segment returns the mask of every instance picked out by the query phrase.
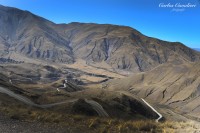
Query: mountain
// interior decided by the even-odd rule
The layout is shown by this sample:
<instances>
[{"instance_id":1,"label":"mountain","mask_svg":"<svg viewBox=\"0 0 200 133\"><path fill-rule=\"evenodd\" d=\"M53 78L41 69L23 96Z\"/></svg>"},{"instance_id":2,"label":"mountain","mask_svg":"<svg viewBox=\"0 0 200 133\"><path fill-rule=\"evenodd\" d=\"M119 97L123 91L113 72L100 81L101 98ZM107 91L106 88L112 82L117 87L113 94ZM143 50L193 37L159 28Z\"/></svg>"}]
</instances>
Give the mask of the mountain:
<instances>
[{"instance_id":1,"label":"mountain","mask_svg":"<svg viewBox=\"0 0 200 133\"><path fill-rule=\"evenodd\" d=\"M108 129L114 131L107 125L115 125L117 129L116 132L138 131L138 126L142 126L142 132L155 132L164 132L168 130L161 126L164 130L156 130L157 123L152 126L145 122L149 120L153 123L153 121L162 118L161 120L189 121L188 118L192 118L199 119L200 104L199 100L200 96L200 53L187 47L179 42L169 42L146 36L131 27L107 24L81 23L75 22L67 24L56 24L50 21L29 12L10 7L0 6L0 108L0 113L4 113L13 118L21 120L40 121L60 124L64 123L71 127L81 126L90 128L97 132L99 127L106 126L101 132L106 132ZM136 123L132 124L128 121L140 120L139 124ZM97 116L106 117L101 119L104 124L97 119ZM83 124L73 124L81 121ZM176 127L170 125L174 130ZM134 124L137 128L132 128ZM179 128L183 129L183 124ZM125 123L129 126L124 127ZM122 127L127 130L121 130ZM119 122L123 123L118 126ZM163 123L167 125L170 123Z\"/></svg>"},{"instance_id":2,"label":"mountain","mask_svg":"<svg viewBox=\"0 0 200 133\"><path fill-rule=\"evenodd\" d=\"M8 58L13 60L26 62L27 58L31 60L38 60L48 62L52 62L68 64L74 63L79 59L85 60L89 64L96 64L94 63L106 64L115 70L125 70L133 72L148 71L161 64L168 62L175 62L179 61L186 62L194 62L200 60L200 53L197 52L189 48L178 42L168 42L146 36L134 29L130 27L114 25L104 24L82 23L56 24L33 14L27 11L23 11L15 8L0 6L0 26L1 24L0 33L0 58Z\"/></svg>"},{"instance_id":3,"label":"mountain","mask_svg":"<svg viewBox=\"0 0 200 133\"><path fill-rule=\"evenodd\" d=\"M192 48L195 50L200 52L200 48Z\"/></svg>"}]
</instances>

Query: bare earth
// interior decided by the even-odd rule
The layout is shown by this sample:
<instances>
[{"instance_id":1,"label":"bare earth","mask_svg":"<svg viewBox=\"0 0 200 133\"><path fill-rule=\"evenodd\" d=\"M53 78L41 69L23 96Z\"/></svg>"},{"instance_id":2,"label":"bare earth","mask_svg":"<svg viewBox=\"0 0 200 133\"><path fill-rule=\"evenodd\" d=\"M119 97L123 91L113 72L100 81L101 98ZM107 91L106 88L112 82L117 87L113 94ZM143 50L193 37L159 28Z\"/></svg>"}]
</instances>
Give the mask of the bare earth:
<instances>
[{"instance_id":1,"label":"bare earth","mask_svg":"<svg viewBox=\"0 0 200 133\"><path fill-rule=\"evenodd\" d=\"M12 119L6 117L1 114L0 115L0 132L3 133L54 133L58 132L61 133L65 133L69 132L66 128L60 127L59 126L54 124L55 125L51 125L37 122L30 122L20 121Z\"/></svg>"}]
</instances>

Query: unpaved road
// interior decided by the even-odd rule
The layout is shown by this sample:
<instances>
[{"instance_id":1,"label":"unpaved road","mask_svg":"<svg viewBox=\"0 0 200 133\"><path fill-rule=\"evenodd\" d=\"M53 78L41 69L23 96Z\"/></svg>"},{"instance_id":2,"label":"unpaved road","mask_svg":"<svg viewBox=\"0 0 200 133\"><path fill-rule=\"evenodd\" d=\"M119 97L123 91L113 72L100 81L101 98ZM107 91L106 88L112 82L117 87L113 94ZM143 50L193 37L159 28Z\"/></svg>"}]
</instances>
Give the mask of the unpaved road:
<instances>
[{"instance_id":1,"label":"unpaved road","mask_svg":"<svg viewBox=\"0 0 200 133\"><path fill-rule=\"evenodd\" d=\"M77 99L73 99L61 102L49 104L43 105L36 104L29 99L21 95L15 93L11 91L10 90L3 87L0 87L0 93L3 93L8 95L28 105L30 105L36 107L43 108L47 108L58 105L68 103L77 101Z\"/></svg>"},{"instance_id":2,"label":"unpaved road","mask_svg":"<svg viewBox=\"0 0 200 133\"><path fill-rule=\"evenodd\" d=\"M155 109L147 102L143 99L141 98L142 101L148 106L159 116L156 120L157 123L163 116Z\"/></svg>"},{"instance_id":3,"label":"unpaved road","mask_svg":"<svg viewBox=\"0 0 200 133\"><path fill-rule=\"evenodd\" d=\"M59 133L78 132L82 132L77 130L79 129L71 129L74 127L60 127L59 125L53 124L47 124L40 122L28 122L15 120L11 119L0 113L0 133ZM3 93L8 95L28 105L29 105L42 108L47 108L58 105L66 103L73 102L77 101L77 99L74 99L57 103L42 105L36 104L29 99L21 95L15 93L3 87L0 87L0 93ZM101 105L98 103L92 100L89 100L85 99L86 102L91 105L96 112L102 117L108 117L108 115Z\"/></svg>"},{"instance_id":4,"label":"unpaved road","mask_svg":"<svg viewBox=\"0 0 200 133\"><path fill-rule=\"evenodd\" d=\"M91 100L89 100L85 99L86 102L92 106L94 110L98 113L99 116L104 117L109 117L109 115L107 113L99 103L95 101Z\"/></svg>"},{"instance_id":5,"label":"unpaved road","mask_svg":"<svg viewBox=\"0 0 200 133\"><path fill-rule=\"evenodd\" d=\"M44 108L48 108L58 105L68 103L76 102L79 99L73 99L61 102L49 104L44 105L40 105L33 102L29 99L21 95L15 93L11 91L10 90L3 87L0 87L0 93L3 93L8 95L28 105L34 106L35 107ZM109 115L107 113L100 104L95 101L91 100L89 100L85 99L86 102L92 106L94 110L98 113L99 116L104 117L108 117Z\"/></svg>"}]
</instances>

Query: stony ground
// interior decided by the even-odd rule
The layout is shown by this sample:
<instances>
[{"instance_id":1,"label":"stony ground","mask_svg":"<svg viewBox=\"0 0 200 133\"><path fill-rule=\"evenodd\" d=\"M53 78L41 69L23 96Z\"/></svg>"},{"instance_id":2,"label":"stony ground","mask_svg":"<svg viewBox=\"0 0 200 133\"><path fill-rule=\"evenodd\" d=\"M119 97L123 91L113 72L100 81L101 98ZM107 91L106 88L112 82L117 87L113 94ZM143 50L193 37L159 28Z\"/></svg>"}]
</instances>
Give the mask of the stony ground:
<instances>
[{"instance_id":1,"label":"stony ground","mask_svg":"<svg viewBox=\"0 0 200 133\"><path fill-rule=\"evenodd\" d=\"M57 125L49 125L38 122L30 122L20 121L12 119L9 118L4 116L5 115L0 114L0 133L67 133L69 132L66 128L60 127Z\"/></svg>"}]
</instances>

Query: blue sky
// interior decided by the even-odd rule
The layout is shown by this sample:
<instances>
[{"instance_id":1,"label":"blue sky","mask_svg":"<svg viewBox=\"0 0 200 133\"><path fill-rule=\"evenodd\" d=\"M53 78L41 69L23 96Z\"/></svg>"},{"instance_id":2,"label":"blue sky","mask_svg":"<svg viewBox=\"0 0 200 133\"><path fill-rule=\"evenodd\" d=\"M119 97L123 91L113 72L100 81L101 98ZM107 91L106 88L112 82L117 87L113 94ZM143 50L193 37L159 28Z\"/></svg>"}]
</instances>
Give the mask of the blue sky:
<instances>
[{"instance_id":1,"label":"blue sky","mask_svg":"<svg viewBox=\"0 0 200 133\"><path fill-rule=\"evenodd\" d=\"M88 23L89 22L104 24L105 23L130 26L134 28L146 35L164 40L171 41L177 41L181 42L190 47L195 48L200 48L200 0L70 0L72 1L66 0L0 0L0 4L7 6L15 7L21 9L26 10L50 20L56 23L84 22ZM172 5L179 3L182 5L190 4L191 5L196 5L196 7L190 8L181 8L181 12L179 8L169 8L159 7L160 3L166 5L170 3Z\"/></svg>"}]
</instances>

